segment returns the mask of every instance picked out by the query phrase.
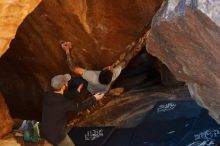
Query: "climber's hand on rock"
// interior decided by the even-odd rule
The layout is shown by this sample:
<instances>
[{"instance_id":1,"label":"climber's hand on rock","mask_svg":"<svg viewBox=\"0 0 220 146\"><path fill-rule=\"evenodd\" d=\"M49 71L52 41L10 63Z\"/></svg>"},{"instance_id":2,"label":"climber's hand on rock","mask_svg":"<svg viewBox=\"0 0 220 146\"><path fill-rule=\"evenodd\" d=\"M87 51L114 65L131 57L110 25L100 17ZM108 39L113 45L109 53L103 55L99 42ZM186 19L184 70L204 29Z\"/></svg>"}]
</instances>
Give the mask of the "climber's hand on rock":
<instances>
[{"instance_id":1,"label":"climber's hand on rock","mask_svg":"<svg viewBox=\"0 0 220 146\"><path fill-rule=\"evenodd\" d=\"M104 94L98 93L97 93L93 96L95 97L97 101L102 99L104 96Z\"/></svg>"},{"instance_id":2,"label":"climber's hand on rock","mask_svg":"<svg viewBox=\"0 0 220 146\"><path fill-rule=\"evenodd\" d=\"M66 53L69 52L69 51L72 47L72 43L70 42L61 42L61 46L62 48Z\"/></svg>"}]
</instances>

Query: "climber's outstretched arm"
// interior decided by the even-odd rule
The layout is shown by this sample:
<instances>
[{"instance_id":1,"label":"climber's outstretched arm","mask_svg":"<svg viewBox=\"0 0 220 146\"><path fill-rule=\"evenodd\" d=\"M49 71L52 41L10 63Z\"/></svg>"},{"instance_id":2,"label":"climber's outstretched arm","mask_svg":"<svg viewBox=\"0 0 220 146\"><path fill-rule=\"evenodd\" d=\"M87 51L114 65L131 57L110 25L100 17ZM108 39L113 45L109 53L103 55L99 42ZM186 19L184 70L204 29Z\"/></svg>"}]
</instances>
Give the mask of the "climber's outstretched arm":
<instances>
[{"instance_id":1,"label":"climber's outstretched arm","mask_svg":"<svg viewBox=\"0 0 220 146\"><path fill-rule=\"evenodd\" d=\"M61 45L62 49L65 51L67 58L67 62L69 67L71 71L72 72L77 75L78 75L82 76L84 72L85 69L82 68L78 66L76 66L72 60L71 53L70 55L70 50L72 47L72 43L70 42L62 42Z\"/></svg>"}]
</instances>

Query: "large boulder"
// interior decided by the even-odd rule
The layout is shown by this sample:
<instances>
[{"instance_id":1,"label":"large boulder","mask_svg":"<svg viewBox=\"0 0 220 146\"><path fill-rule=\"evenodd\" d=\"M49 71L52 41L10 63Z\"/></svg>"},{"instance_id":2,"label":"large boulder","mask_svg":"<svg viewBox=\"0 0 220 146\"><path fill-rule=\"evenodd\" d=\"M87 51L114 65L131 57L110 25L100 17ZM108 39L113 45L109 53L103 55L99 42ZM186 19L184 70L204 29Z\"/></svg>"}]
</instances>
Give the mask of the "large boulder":
<instances>
[{"instance_id":1,"label":"large boulder","mask_svg":"<svg viewBox=\"0 0 220 146\"><path fill-rule=\"evenodd\" d=\"M83 0L79 1L73 0L43 0L35 10L24 21L18 30L15 38L11 44L9 50L0 60L0 88L7 100L9 107L12 111L13 115L25 118L33 118L40 117L41 103L43 97L43 93L49 89L51 77L57 74L69 72L65 59L64 52L60 49L59 40L67 40L73 43L74 48L71 52L75 63L84 67L91 69L100 69L112 63L118 58L120 54L126 50L127 45L138 38L142 30L146 25L150 26L152 18L160 6L163 0L103 0L99 1L95 0Z\"/></svg>"},{"instance_id":2,"label":"large boulder","mask_svg":"<svg viewBox=\"0 0 220 146\"><path fill-rule=\"evenodd\" d=\"M164 3L153 19L152 26L148 41L148 51L155 56L157 56L171 71L175 75L177 79L186 82L191 93L194 98L199 104L208 109L210 113L216 120L220 122L220 75L220 18L220 4L219 0L213 0L209 1L203 0L169 0L164 2Z\"/></svg>"}]
</instances>

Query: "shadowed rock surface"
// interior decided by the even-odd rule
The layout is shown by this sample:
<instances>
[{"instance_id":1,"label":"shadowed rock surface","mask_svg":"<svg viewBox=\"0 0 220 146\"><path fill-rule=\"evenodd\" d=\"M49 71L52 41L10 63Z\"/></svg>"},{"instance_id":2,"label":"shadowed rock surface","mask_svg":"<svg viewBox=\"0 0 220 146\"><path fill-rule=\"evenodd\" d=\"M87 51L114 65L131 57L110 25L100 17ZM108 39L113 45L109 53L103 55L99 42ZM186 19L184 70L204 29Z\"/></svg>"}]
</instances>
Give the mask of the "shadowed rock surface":
<instances>
[{"instance_id":1,"label":"shadowed rock surface","mask_svg":"<svg viewBox=\"0 0 220 146\"><path fill-rule=\"evenodd\" d=\"M219 99L220 95L220 78L219 74L220 70L220 62L219 58L220 54L220 37L219 16L220 12L219 7L219 1L215 0L211 1L191 1L178 0L174 1L166 1L164 4L155 16L153 20L151 31L147 44L148 44L148 51L155 56L157 56L171 71L177 79L186 82L189 88L191 94L198 103L209 110L210 114L217 120L219 121L220 105Z\"/></svg>"},{"instance_id":2,"label":"shadowed rock surface","mask_svg":"<svg viewBox=\"0 0 220 146\"><path fill-rule=\"evenodd\" d=\"M189 100L192 98L191 97L186 86L167 87L161 86L154 86L150 87L150 86L146 84L141 84L143 85L135 85L139 87L137 87L119 96L107 96L107 98L111 98L111 101L110 101L103 107L99 110L96 111L82 120L82 121L76 124L75 126L84 127L96 127L109 126L124 127L122 128L134 127L138 125L142 120L146 114L146 112L150 110L154 106L157 101L166 100ZM145 87L148 86L148 88Z\"/></svg>"}]
</instances>

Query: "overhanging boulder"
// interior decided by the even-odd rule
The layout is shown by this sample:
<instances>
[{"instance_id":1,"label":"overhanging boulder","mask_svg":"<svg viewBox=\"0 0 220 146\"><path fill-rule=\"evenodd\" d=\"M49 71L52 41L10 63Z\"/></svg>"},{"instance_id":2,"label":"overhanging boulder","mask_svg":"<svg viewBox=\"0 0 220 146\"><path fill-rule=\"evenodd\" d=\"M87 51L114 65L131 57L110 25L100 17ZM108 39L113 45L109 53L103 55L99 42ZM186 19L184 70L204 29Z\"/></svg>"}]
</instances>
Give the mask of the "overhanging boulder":
<instances>
[{"instance_id":1,"label":"overhanging boulder","mask_svg":"<svg viewBox=\"0 0 220 146\"><path fill-rule=\"evenodd\" d=\"M220 116L219 118L220 108L220 75L219 77L220 69L220 23L219 19L220 13L220 2L217 0L205 1L207 0L167 0L163 5L153 19L150 37L147 43L149 52L160 59L172 72L176 77L179 80L186 82L191 93L195 100L202 106L208 109L210 114L220 123Z\"/></svg>"}]
</instances>

